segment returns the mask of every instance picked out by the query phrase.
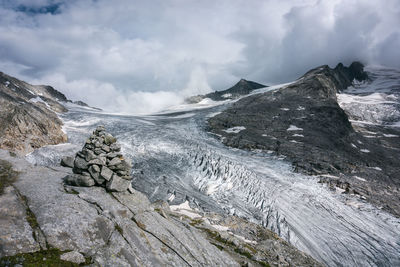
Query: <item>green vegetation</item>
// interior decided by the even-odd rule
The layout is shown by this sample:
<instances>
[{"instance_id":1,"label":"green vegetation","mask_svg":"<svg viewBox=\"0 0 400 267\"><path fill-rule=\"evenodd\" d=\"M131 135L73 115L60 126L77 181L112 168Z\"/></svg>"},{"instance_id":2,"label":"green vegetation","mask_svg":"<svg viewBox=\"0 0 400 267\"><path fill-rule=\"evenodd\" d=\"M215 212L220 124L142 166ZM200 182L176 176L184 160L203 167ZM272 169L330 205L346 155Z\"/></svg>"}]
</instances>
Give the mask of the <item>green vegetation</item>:
<instances>
[{"instance_id":1,"label":"green vegetation","mask_svg":"<svg viewBox=\"0 0 400 267\"><path fill-rule=\"evenodd\" d=\"M78 264L66 261L60 259L60 255L69 251L61 251L57 249L50 249L31 253L27 253L19 254L12 256L8 257L4 257L0 259L0 267L11 266L9 267L19 264L25 267L75 267L90 264L91 260L90 258L86 258L86 262L80 265Z\"/></svg>"},{"instance_id":2,"label":"green vegetation","mask_svg":"<svg viewBox=\"0 0 400 267\"><path fill-rule=\"evenodd\" d=\"M18 172L17 172L12 169L12 165L8 162L4 160L0 160L0 195L3 194L5 188L10 185L16 180L18 176Z\"/></svg>"}]
</instances>

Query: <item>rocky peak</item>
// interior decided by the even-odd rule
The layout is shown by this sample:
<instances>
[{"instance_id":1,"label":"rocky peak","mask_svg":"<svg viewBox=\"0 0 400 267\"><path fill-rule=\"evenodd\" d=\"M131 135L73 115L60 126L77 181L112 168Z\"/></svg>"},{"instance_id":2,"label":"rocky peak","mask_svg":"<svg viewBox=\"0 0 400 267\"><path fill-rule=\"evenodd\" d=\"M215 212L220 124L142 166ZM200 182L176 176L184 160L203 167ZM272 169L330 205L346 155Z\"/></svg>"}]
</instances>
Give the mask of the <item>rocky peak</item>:
<instances>
[{"instance_id":1,"label":"rocky peak","mask_svg":"<svg viewBox=\"0 0 400 267\"><path fill-rule=\"evenodd\" d=\"M132 178L130 175L132 165L130 161L124 157L120 151L121 147L117 142L116 138L114 137L105 130L104 126L98 126L87 140L81 151L77 152L75 158L69 157L62 158L61 165L63 166L72 168L74 174L68 175L64 178L66 184L77 186L81 186L90 187L95 185L104 187L109 191L114 191L121 192L131 188L131 182Z\"/></svg>"},{"instance_id":2,"label":"rocky peak","mask_svg":"<svg viewBox=\"0 0 400 267\"><path fill-rule=\"evenodd\" d=\"M203 99L205 98L209 98L215 101L218 101L230 99L235 99L241 96L246 95L254 90L268 86L251 81L246 80L242 78L233 86L225 90L221 91L217 91L204 95L200 95L191 97L186 100L187 102L191 103L195 103L199 102Z\"/></svg>"}]
</instances>

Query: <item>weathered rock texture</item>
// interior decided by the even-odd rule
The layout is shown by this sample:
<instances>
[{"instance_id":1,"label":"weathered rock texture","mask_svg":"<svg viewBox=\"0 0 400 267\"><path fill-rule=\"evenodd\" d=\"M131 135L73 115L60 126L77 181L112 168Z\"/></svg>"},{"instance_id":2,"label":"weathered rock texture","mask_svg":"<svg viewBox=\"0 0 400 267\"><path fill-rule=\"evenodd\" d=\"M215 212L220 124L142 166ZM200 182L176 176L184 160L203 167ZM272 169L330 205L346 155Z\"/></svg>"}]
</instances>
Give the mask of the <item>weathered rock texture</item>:
<instances>
[{"instance_id":1,"label":"weathered rock texture","mask_svg":"<svg viewBox=\"0 0 400 267\"><path fill-rule=\"evenodd\" d=\"M104 187L109 191L116 191L121 192L131 188L131 182L132 178L130 174L132 166L131 162L128 159L124 158L120 151L121 147L117 142L116 138L106 132L104 126L99 126L87 140L82 150L76 153L75 158L69 157L62 158L61 165L63 166L72 168L74 174L67 175L64 179L66 184L77 186L84 186L88 187L96 185Z\"/></svg>"},{"instance_id":2,"label":"weathered rock texture","mask_svg":"<svg viewBox=\"0 0 400 267\"><path fill-rule=\"evenodd\" d=\"M347 67L340 64L333 70L327 66L322 66L308 72L297 81L290 85L277 90L246 97L238 101L223 112L209 119L209 126L211 131L221 136L223 143L229 146L245 149L260 149L273 152L277 155L282 155L292 162L297 171L315 175L334 175L338 178L330 176L320 180L342 188L348 193L355 193L398 216L400 215L400 206L398 200L398 188L400 188L400 167L398 159L400 158L400 146L395 144L388 146L375 139L366 138L354 129L346 113L338 104L336 94L351 85L353 80L361 81L368 79L368 75L363 70L363 64L356 62ZM355 149L356 145L362 144L363 150Z\"/></svg>"},{"instance_id":3,"label":"weathered rock texture","mask_svg":"<svg viewBox=\"0 0 400 267\"><path fill-rule=\"evenodd\" d=\"M50 86L40 85L32 85L0 72L0 148L9 150L24 154L31 152L35 149L46 145L50 145L62 143L67 141L67 136L62 130L62 121L58 118L57 113L62 113L68 111L64 104L71 101L67 99L65 95ZM86 106L88 105L80 101L76 104Z\"/></svg>"},{"instance_id":4,"label":"weathered rock texture","mask_svg":"<svg viewBox=\"0 0 400 267\"><path fill-rule=\"evenodd\" d=\"M195 215L195 217L183 215L181 210L171 211L166 203L151 204L145 195L132 189L132 194L125 192L115 192L107 193L103 187L78 187L65 185L62 180L65 175L72 174L71 169L61 167L51 168L32 166L23 159L10 157L7 151L0 150L0 158L9 161L20 174L17 181L5 189L5 194L0 197L0 217L1 221L0 234L0 266L5 265L9 262L25 264L27 258L37 254L43 261L51 252L54 259L83 264L93 266L249 266L320 266L320 264L292 247L268 230L259 226L247 223L239 218L208 214ZM20 254L29 252L33 254Z\"/></svg>"},{"instance_id":5,"label":"weathered rock texture","mask_svg":"<svg viewBox=\"0 0 400 267\"><path fill-rule=\"evenodd\" d=\"M225 90L212 92L205 95L199 95L191 97L187 99L186 98L186 102L191 103L197 103L206 98L209 98L215 101L225 100L230 99L235 99L241 96L246 95L257 89L262 88L267 86L254 82L243 79L240 80L240 81L230 88L229 88Z\"/></svg>"}]
</instances>

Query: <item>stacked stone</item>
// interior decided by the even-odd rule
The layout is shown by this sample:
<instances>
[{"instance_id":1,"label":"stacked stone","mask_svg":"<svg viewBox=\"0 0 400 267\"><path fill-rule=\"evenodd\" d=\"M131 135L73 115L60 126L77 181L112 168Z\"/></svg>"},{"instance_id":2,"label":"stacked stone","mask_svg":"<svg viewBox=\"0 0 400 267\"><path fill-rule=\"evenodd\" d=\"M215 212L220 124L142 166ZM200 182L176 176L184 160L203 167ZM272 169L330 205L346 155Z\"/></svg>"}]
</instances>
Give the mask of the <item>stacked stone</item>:
<instances>
[{"instance_id":1,"label":"stacked stone","mask_svg":"<svg viewBox=\"0 0 400 267\"><path fill-rule=\"evenodd\" d=\"M120 151L122 147L116 142L116 138L106 132L104 126L99 126L96 129L86 142L82 150L76 153L75 158L69 157L62 158L61 165L72 168L74 174L68 175L64 178L65 183L74 186L85 186L89 187L95 185L104 187L109 191L115 191L119 192L127 190L131 191L131 182L132 178L130 174L132 166L130 162L126 159L125 159Z\"/></svg>"}]
</instances>

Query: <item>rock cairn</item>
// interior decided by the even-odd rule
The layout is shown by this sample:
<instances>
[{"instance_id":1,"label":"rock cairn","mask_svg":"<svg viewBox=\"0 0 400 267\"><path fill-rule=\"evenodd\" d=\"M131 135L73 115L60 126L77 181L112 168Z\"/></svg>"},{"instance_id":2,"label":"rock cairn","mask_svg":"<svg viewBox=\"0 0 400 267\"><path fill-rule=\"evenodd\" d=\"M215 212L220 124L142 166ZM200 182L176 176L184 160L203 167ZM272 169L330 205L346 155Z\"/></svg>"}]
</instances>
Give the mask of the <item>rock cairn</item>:
<instances>
[{"instance_id":1,"label":"rock cairn","mask_svg":"<svg viewBox=\"0 0 400 267\"><path fill-rule=\"evenodd\" d=\"M73 174L67 175L64 179L65 183L69 185L90 187L95 185L105 187L109 191L114 191L121 192L127 190L132 191L131 183L132 179L130 173L132 165L121 153L121 147L117 142L116 138L106 132L104 126L98 126L96 129L86 142L81 151L77 152L75 158L71 157L66 157L61 160L61 165L63 166L72 168Z\"/></svg>"}]
</instances>

